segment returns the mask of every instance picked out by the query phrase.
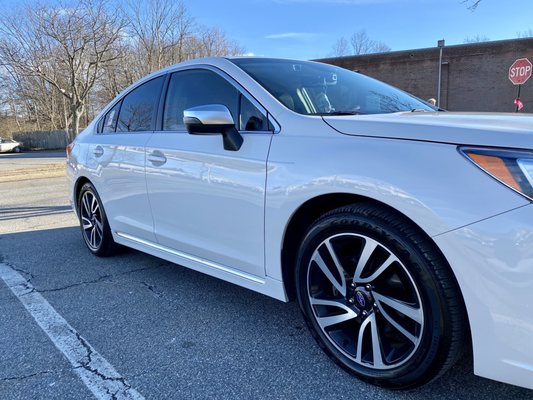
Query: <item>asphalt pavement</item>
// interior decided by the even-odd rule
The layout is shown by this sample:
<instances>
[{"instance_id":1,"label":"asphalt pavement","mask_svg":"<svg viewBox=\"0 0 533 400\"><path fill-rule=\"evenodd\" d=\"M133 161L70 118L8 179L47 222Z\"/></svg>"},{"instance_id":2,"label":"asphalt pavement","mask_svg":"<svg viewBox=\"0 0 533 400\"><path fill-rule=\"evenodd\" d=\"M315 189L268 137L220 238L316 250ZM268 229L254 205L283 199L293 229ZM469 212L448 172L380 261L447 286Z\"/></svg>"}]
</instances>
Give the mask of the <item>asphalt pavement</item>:
<instances>
[{"instance_id":1,"label":"asphalt pavement","mask_svg":"<svg viewBox=\"0 0 533 400\"><path fill-rule=\"evenodd\" d=\"M7 153L0 153L0 183L10 182L14 185L19 182L25 180L38 179L46 177L54 177L65 176L65 166L66 156L65 151L39 151L37 152Z\"/></svg>"},{"instance_id":2,"label":"asphalt pavement","mask_svg":"<svg viewBox=\"0 0 533 400\"><path fill-rule=\"evenodd\" d=\"M40 151L32 152L10 153L0 153L0 171L3 172L24 168L26 169L44 167L56 164L65 164L65 150L58 150L56 151Z\"/></svg>"},{"instance_id":3,"label":"asphalt pavement","mask_svg":"<svg viewBox=\"0 0 533 400\"><path fill-rule=\"evenodd\" d=\"M85 248L76 219L68 204L66 178L59 177L0 184L0 265L25 281L27 292L18 295L0 278L0 399L92 399L95 393L67 356L72 349L57 344L57 331L40 322L34 307L23 296L31 294L40 305L40 310L53 313L57 321L68 325L81 344L100 356L118 375L112 378L95 369L102 381L120 381L146 399L497 399L533 399L533 392L473 376L471 360L467 355L447 374L432 384L411 392L392 392L363 383L341 370L322 353L306 329L297 305L293 303L286 304L236 286L136 251L126 250L111 258L95 258ZM112 393L103 393L102 398L113 398Z\"/></svg>"}]
</instances>

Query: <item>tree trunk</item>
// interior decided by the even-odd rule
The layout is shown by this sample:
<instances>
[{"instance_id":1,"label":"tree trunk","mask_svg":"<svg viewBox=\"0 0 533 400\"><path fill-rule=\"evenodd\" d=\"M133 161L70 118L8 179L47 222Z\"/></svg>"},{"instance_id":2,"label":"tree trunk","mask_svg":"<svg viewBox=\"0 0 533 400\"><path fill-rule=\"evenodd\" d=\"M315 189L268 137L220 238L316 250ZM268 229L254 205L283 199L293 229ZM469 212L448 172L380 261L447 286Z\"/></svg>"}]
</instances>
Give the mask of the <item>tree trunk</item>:
<instances>
[{"instance_id":1,"label":"tree trunk","mask_svg":"<svg viewBox=\"0 0 533 400\"><path fill-rule=\"evenodd\" d=\"M69 130L69 123L67 107L66 102L66 98L64 97L62 98L63 108L63 128L68 134Z\"/></svg>"},{"instance_id":2,"label":"tree trunk","mask_svg":"<svg viewBox=\"0 0 533 400\"><path fill-rule=\"evenodd\" d=\"M11 99L9 103L10 103L10 107L13 115L14 115L17 126L19 131L21 130L21 124L19 118L19 114L15 101Z\"/></svg>"},{"instance_id":3,"label":"tree trunk","mask_svg":"<svg viewBox=\"0 0 533 400\"><path fill-rule=\"evenodd\" d=\"M80 119L83 114L84 110L84 106L78 102L74 102L76 103L71 104L71 128L69 137L69 141L71 142L75 139L79 132Z\"/></svg>"}]
</instances>

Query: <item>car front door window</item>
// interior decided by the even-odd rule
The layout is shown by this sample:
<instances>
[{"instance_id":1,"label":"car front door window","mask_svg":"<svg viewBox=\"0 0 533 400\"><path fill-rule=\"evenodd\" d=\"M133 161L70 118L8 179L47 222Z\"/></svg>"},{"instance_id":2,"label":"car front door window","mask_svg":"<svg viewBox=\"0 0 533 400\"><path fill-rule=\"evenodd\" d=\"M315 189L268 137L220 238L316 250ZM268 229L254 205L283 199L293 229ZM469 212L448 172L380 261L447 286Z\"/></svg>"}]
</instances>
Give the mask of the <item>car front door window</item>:
<instances>
[{"instance_id":1,"label":"car front door window","mask_svg":"<svg viewBox=\"0 0 533 400\"><path fill-rule=\"evenodd\" d=\"M185 109L210 104L221 104L226 106L229 110L240 131L269 131L267 117L262 113L234 86L221 76L210 70L195 69L177 72L172 75L168 87L163 116L163 131L186 131L183 121L183 114Z\"/></svg>"}]
</instances>

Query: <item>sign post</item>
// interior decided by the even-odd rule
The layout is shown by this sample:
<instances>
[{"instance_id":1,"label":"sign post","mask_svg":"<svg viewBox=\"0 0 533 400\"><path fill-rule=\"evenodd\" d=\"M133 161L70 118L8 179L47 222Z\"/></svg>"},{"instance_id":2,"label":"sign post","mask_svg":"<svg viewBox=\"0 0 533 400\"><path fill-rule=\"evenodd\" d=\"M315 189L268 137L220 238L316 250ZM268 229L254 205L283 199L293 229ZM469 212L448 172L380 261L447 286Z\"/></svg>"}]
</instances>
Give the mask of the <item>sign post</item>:
<instances>
[{"instance_id":1,"label":"sign post","mask_svg":"<svg viewBox=\"0 0 533 400\"><path fill-rule=\"evenodd\" d=\"M510 67L509 70L508 77L511 82L518 87L517 97L514 102L516 106L516 112L522 109L523 105L520 98L521 85L525 83L532 75L533 65L527 58L517 59Z\"/></svg>"}]
</instances>

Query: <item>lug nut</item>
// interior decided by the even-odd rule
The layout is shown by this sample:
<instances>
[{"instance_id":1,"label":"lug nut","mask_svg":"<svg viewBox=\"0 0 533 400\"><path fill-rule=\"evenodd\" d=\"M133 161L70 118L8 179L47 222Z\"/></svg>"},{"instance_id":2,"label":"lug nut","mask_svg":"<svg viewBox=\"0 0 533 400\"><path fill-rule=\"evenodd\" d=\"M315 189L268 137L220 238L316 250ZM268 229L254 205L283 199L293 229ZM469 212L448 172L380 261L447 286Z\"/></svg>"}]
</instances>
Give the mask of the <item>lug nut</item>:
<instances>
[{"instance_id":1,"label":"lug nut","mask_svg":"<svg viewBox=\"0 0 533 400\"><path fill-rule=\"evenodd\" d=\"M370 290L369 291L372 289L372 285L370 284L368 284L365 286L366 290Z\"/></svg>"},{"instance_id":2,"label":"lug nut","mask_svg":"<svg viewBox=\"0 0 533 400\"><path fill-rule=\"evenodd\" d=\"M347 301L349 301L349 303L353 304L355 302L354 298L351 298Z\"/></svg>"},{"instance_id":3,"label":"lug nut","mask_svg":"<svg viewBox=\"0 0 533 400\"><path fill-rule=\"evenodd\" d=\"M356 285L353 281L350 286L353 288L357 286Z\"/></svg>"},{"instance_id":4,"label":"lug nut","mask_svg":"<svg viewBox=\"0 0 533 400\"><path fill-rule=\"evenodd\" d=\"M365 318L368 314L367 311L362 311L362 314Z\"/></svg>"}]
</instances>

